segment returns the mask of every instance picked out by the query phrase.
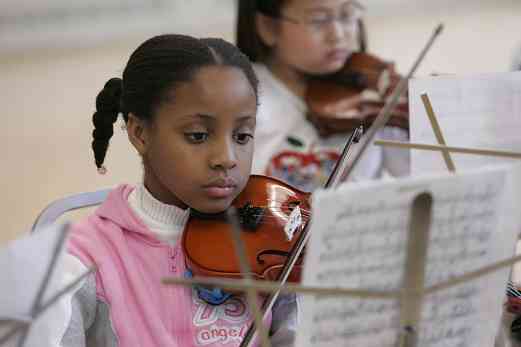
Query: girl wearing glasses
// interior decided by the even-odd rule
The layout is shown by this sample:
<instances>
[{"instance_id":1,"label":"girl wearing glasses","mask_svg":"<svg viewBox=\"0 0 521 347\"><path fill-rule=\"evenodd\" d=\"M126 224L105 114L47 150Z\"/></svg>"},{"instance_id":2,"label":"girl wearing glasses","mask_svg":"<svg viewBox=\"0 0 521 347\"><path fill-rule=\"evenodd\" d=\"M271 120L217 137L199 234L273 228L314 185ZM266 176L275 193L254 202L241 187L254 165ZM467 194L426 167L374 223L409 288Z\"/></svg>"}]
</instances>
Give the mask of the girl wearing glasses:
<instances>
[{"instance_id":1,"label":"girl wearing glasses","mask_svg":"<svg viewBox=\"0 0 521 347\"><path fill-rule=\"evenodd\" d=\"M361 19L364 11L363 4L353 0L239 0L239 9L237 25L237 45L255 64L255 68L260 80L260 107L258 112L256 136L256 148L253 167L254 172L276 176L301 189L310 191L321 185L328 176L349 133L338 133L326 136L307 117L309 110L304 100L310 77L328 75L339 71L353 54L365 47L364 32ZM357 180L380 178L385 172L394 176L406 175L409 171L409 155L407 151L371 146L351 177ZM379 138L401 141L409 140L407 130L395 127L386 127L379 132ZM348 102L344 112L357 112L357 107Z\"/></svg>"}]
</instances>

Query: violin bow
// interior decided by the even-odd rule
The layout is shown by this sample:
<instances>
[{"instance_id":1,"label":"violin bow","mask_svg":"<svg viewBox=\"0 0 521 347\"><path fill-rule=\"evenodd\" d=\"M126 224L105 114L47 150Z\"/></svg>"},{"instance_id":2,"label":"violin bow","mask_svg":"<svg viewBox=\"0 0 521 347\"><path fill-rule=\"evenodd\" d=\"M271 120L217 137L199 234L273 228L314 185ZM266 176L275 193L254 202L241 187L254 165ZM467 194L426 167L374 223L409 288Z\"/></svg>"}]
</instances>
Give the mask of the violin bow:
<instances>
[{"instance_id":1,"label":"violin bow","mask_svg":"<svg viewBox=\"0 0 521 347\"><path fill-rule=\"evenodd\" d=\"M347 169L344 164L348 161L350 155L349 151L352 145L359 142L361 137L363 134L363 126L361 125L356 128L348 140L344 148L340 157L337 161L334 168L325 184L324 185L323 189L334 188L339 184L342 177Z\"/></svg>"},{"instance_id":2,"label":"violin bow","mask_svg":"<svg viewBox=\"0 0 521 347\"><path fill-rule=\"evenodd\" d=\"M338 173L347 157L347 151L354 139L355 131L347 142L341 157L338 161L324 188L337 187L339 179L346 180L360 161L361 157L376 134L378 130L385 126L392 114L401 96L405 91L407 87L408 81L415 72L438 36L443 32L443 25L439 24L420 53L407 75L402 78L388 99L376 118L365 137L360 149L354 158L346 174L342 177ZM310 236L309 229L309 221L304 227L288 258L278 279L280 287L284 286L294 266L302 252ZM271 310L280 293L280 290L269 295L262 305L262 309L265 314ZM252 323L239 347L249 347L255 334L256 326Z\"/></svg>"},{"instance_id":3,"label":"violin bow","mask_svg":"<svg viewBox=\"0 0 521 347\"><path fill-rule=\"evenodd\" d=\"M348 158L349 149L353 144L358 142L363 132L363 126L359 126L351 135L346 143L339 159L338 159L332 172L329 176L323 188L326 189L335 186L341 177L340 172L344 165L344 163ZM300 236L290 254L277 281L282 286L286 283L287 279L303 248L307 240L307 238L302 237L307 230L308 222L304 227ZM258 319L251 323L241 343L240 347L249 346L254 336ZM277 292L271 292L267 298L263 302L261 309L264 314L270 310L271 310L280 292L276 291ZM302 243L302 247L298 245Z\"/></svg>"}]
</instances>

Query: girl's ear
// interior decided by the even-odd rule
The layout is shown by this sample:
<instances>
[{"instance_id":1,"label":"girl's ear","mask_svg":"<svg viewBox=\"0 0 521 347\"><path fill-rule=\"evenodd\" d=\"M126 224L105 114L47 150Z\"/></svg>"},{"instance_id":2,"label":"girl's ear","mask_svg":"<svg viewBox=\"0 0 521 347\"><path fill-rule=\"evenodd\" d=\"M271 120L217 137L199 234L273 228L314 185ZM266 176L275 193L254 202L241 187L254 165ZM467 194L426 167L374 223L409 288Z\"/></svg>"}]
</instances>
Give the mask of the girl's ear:
<instances>
[{"instance_id":1,"label":"girl's ear","mask_svg":"<svg viewBox=\"0 0 521 347\"><path fill-rule=\"evenodd\" d=\"M145 122L134 115L131 112L128 116L128 120L126 125L127 133L129 139L132 144L136 149L141 156L142 156L146 153L148 141L148 133L147 128Z\"/></svg>"},{"instance_id":2,"label":"girl's ear","mask_svg":"<svg viewBox=\"0 0 521 347\"><path fill-rule=\"evenodd\" d=\"M264 44L269 47L272 47L276 44L278 31L277 20L273 18L260 13L257 13L255 17L255 26L259 37Z\"/></svg>"}]
</instances>

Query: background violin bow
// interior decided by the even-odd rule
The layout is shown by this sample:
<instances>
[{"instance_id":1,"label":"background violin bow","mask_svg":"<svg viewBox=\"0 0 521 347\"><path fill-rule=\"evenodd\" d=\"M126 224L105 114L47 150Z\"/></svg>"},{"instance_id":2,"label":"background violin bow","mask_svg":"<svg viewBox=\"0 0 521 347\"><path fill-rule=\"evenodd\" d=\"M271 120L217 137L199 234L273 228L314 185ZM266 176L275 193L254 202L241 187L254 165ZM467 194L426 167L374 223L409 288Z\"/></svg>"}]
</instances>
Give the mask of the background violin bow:
<instances>
[{"instance_id":1,"label":"background violin bow","mask_svg":"<svg viewBox=\"0 0 521 347\"><path fill-rule=\"evenodd\" d=\"M337 162L332 174L329 178L325 185L325 188L336 188L341 182L342 177L345 175L349 168L349 165L347 165L350 154L348 150L350 146L354 143L358 143L364 131L362 124L355 129L346 145L346 147L343 151L341 156Z\"/></svg>"}]
</instances>

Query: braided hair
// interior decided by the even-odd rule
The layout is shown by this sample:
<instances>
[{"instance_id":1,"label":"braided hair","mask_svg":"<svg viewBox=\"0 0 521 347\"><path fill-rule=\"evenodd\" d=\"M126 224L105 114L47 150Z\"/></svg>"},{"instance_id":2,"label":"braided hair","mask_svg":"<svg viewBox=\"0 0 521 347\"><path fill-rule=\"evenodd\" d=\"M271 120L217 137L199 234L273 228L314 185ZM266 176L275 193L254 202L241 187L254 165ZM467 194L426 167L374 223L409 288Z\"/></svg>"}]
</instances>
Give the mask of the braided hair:
<instances>
[{"instance_id":1,"label":"braided hair","mask_svg":"<svg viewBox=\"0 0 521 347\"><path fill-rule=\"evenodd\" d=\"M121 113L126 124L130 112L143 121L151 121L159 105L167 100L172 101L172 90L175 103L175 87L181 83L190 81L200 68L211 65L220 65L236 67L242 70L252 87L258 101L258 81L248 58L233 45L221 39L213 38L199 39L188 36L169 34L154 37L144 42L132 53L124 70L122 78L113 78L108 81L96 98L96 111L93 116L93 122L94 126L92 146L96 166L103 171L103 165L110 139L113 134L113 125Z\"/></svg>"}]
</instances>

